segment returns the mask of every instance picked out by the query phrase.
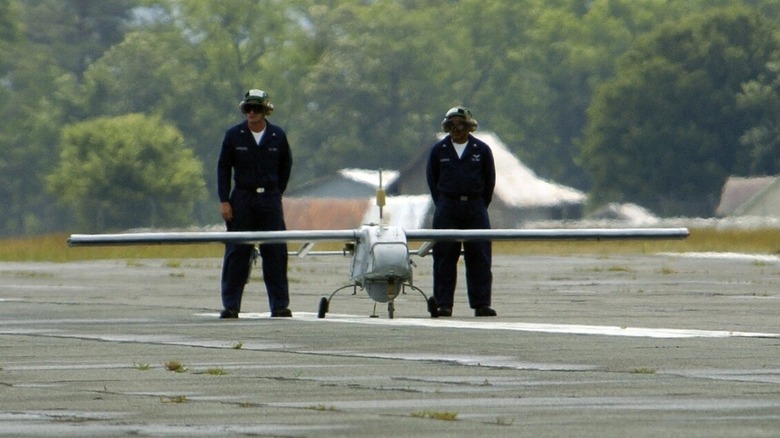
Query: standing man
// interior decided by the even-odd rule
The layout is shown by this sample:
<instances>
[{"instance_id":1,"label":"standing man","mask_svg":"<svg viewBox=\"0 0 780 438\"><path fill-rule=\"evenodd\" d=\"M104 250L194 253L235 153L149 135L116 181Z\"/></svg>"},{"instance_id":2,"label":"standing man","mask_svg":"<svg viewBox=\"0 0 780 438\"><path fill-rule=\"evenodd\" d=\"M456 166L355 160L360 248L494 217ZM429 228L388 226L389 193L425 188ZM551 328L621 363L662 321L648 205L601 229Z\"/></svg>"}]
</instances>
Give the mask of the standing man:
<instances>
[{"instance_id":1,"label":"standing man","mask_svg":"<svg viewBox=\"0 0 780 438\"><path fill-rule=\"evenodd\" d=\"M268 122L265 117L272 113L273 107L266 92L258 89L250 89L238 106L247 119L228 129L225 134L218 162L218 194L221 204L220 211L229 231L273 231L286 229L283 213L282 198L290 177L292 158L286 134L283 129ZM239 244L226 244L222 271L221 292L223 308L219 318L238 318L245 284L248 280L255 250L253 245ZM260 255L262 259L262 270L272 317L290 317L287 271L287 247L285 243L275 244L260 244Z\"/></svg>"},{"instance_id":2,"label":"standing man","mask_svg":"<svg viewBox=\"0 0 780 438\"><path fill-rule=\"evenodd\" d=\"M427 181L435 207L433 229L490 229L488 207L492 199L495 183L495 165L491 149L488 145L470 134L477 129L478 123L467 108L458 106L448 110L442 122L442 130L449 134L432 146L427 166ZM478 317L496 316L496 312L491 307L492 281L492 245L490 241L471 241L463 243L468 298L470 306ZM437 316L451 317L457 277L457 264L461 251L461 242L437 242L433 247L433 281L434 297L438 307Z\"/></svg>"}]
</instances>

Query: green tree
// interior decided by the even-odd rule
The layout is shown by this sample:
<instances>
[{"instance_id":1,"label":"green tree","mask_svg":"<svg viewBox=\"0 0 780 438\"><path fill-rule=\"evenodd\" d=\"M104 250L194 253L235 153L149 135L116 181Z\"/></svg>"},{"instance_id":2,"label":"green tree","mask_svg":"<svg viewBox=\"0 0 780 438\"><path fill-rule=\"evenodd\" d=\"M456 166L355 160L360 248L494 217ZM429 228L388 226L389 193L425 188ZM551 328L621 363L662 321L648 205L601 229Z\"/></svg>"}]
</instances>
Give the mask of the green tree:
<instances>
[{"instance_id":1,"label":"green tree","mask_svg":"<svg viewBox=\"0 0 780 438\"><path fill-rule=\"evenodd\" d=\"M478 74L470 57L464 55L468 32L453 30L452 19L463 12L462 2L436 1L390 1L370 2L332 1L329 9L312 8L307 20L312 22L313 38L328 43L321 49L319 58L302 82L306 100L294 128L300 130L300 141L307 149L299 152L298 170L304 175L324 174L344 166L399 168L431 144L444 112L450 107L462 103L471 103L471 82Z\"/></svg>"},{"instance_id":2,"label":"green tree","mask_svg":"<svg viewBox=\"0 0 780 438\"><path fill-rule=\"evenodd\" d=\"M21 35L21 30L18 18L18 9L14 1L8 0L0 0L0 72L2 72L6 56L10 46L16 42Z\"/></svg>"},{"instance_id":3,"label":"green tree","mask_svg":"<svg viewBox=\"0 0 780 438\"><path fill-rule=\"evenodd\" d=\"M607 201L630 201L642 204L664 215L708 215L712 213L725 177L737 169L747 151L740 143L740 139L755 122L754 117L739 108L736 97L744 84L766 74L767 63L778 47L771 30L756 13L745 9L728 8L698 17L689 17L679 24L662 26L641 41L621 59L616 78L602 85L595 96L583 145L582 160L593 180L592 201L596 204Z\"/></svg>"},{"instance_id":4,"label":"green tree","mask_svg":"<svg viewBox=\"0 0 780 438\"><path fill-rule=\"evenodd\" d=\"M203 197L205 188L202 165L185 145L182 135L176 128L155 117L149 117L139 114L129 114L119 117L95 119L67 126L63 130L59 165L47 179L49 190L73 212L79 227L99 231L132 227L187 225L191 224L194 204Z\"/></svg>"},{"instance_id":5,"label":"green tree","mask_svg":"<svg viewBox=\"0 0 780 438\"><path fill-rule=\"evenodd\" d=\"M131 20L133 9L141 0L114 0L110 1L98 0L37 0L32 2L22 2L22 18L27 35L31 43L46 49L53 62L64 70L80 76L92 62L96 59L109 47L122 40L125 28Z\"/></svg>"},{"instance_id":6,"label":"green tree","mask_svg":"<svg viewBox=\"0 0 780 438\"><path fill-rule=\"evenodd\" d=\"M586 110L590 105L594 87L614 75L615 59L631 47L635 37L664 19L662 14L669 13L660 0L604 0L591 2L587 5L581 1L569 0L551 3L540 0L533 7L534 22L529 32L529 42L521 47L526 50L517 60L518 67L528 70L527 76L533 79L533 87L523 93L534 104L525 110L527 114L518 121L522 126L521 132L527 137L520 142L519 155L541 174L560 182L582 188L588 188L588 178L576 161L578 154L577 144L586 122ZM515 132L508 123L500 130Z\"/></svg>"},{"instance_id":7,"label":"green tree","mask_svg":"<svg viewBox=\"0 0 780 438\"><path fill-rule=\"evenodd\" d=\"M778 122L780 118L780 59L769 63L766 75L753 81L746 83L737 97L738 108L746 113L750 119L756 121L754 125L749 128L739 140L741 146L745 147L746 153L740 155L732 173L744 175L777 175L780 171L780 126Z\"/></svg>"},{"instance_id":8,"label":"green tree","mask_svg":"<svg viewBox=\"0 0 780 438\"><path fill-rule=\"evenodd\" d=\"M85 117L78 85L84 66L101 55L103 50L118 39L123 27L119 24L129 16L129 10L134 2L70 1L15 1L0 3L0 45L2 62L0 66L0 195L4 205L0 212L0 234L4 235L37 233L50 230L59 230L67 225L64 213L45 190L45 177L56 164L56 143L62 125Z\"/></svg>"},{"instance_id":9,"label":"green tree","mask_svg":"<svg viewBox=\"0 0 780 438\"><path fill-rule=\"evenodd\" d=\"M731 172L772 172L776 147L774 127L775 71L726 84L733 94L717 108L716 96L706 95L724 64L736 78L740 49L773 37L766 32L755 33L750 26L707 30L698 24L714 8L739 5L761 17L762 30L780 23L780 3L775 0L403 0L228 0L216 2L177 0L44 0L36 1L0 0L0 200L0 234L31 233L68 227L63 210L44 188L45 177L58 165L55 150L61 127L89 119L139 113L175 125L202 163L209 193L214 193L216 158L224 130L242 118L236 107L246 89L259 86L269 91L277 108L271 120L286 128L296 156L292 186L347 166L400 168L430 145L445 109L458 103L472 107L483 129L495 131L515 153L543 176L587 190L593 174L597 175L594 200L633 200L666 205L702 191L695 178L678 182L679 193L649 184L643 193L639 187L654 178L640 169L612 180L610 158L594 158L602 153L620 163L632 163L646 158L628 150L613 154L613 142L636 138L633 143L657 148L671 137L699 142L702 176L726 172L730 157L718 147L728 127L701 117L684 126L667 126L663 114L674 114L680 121L706 106L710 117L739 125ZM213 194L200 202L191 221L206 224L219 220ZM679 59L701 60L708 50L713 64L696 69ZM635 117L648 102L660 109L637 122ZM767 58L758 54L742 63L751 68ZM624 97L641 96L623 115ZM625 132L611 126L620 121L636 124ZM626 179L641 196L621 190ZM716 112L735 106L735 119ZM639 83L652 84L644 93L633 90ZM740 31L754 41L739 43ZM592 146L600 135L606 142L603 146ZM619 58L630 49L635 58ZM686 43L685 29L689 29L691 43Z\"/></svg>"},{"instance_id":10,"label":"green tree","mask_svg":"<svg viewBox=\"0 0 780 438\"><path fill-rule=\"evenodd\" d=\"M597 0L586 2L579 0L532 0L498 5L491 9L480 4L476 16L483 16L480 38L474 38L484 42L474 50L474 56L481 58L479 66L493 66L481 93L479 105L493 110L485 118L515 153L542 176L586 190L591 186L589 176L578 163L579 145L587 120L586 114L597 86L615 75L616 59L632 47L637 38L667 21L706 9L706 1L632 0ZM472 14L463 14L465 26L471 22Z\"/></svg>"},{"instance_id":11,"label":"green tree","mask_svg":"<svg viewBox=\"0 0 780 438\"><path fill-rule=\"evenodd\" d=\"M296 97L290 93L300 93L296 76L306 69L305 57L300 56L301 29L290 15L300 1L258 0L236 0L221 2L197 2L178 0L150 1L150 19L134 28L123 41L110 49L87 70L84 81L85 109L94 116L123 114L134 112L159 115L176 126L184 135L187 143L205 164L205 175L210 194L216 192L216 160L224 130L242 118L237 106L246 90L256 87L267 89L277 108L272 120L278 124L296 110L288 103ZM200 223L219 219L215 201L212 197L205 200L197 219Z\"/></svg>"}]
</instances>

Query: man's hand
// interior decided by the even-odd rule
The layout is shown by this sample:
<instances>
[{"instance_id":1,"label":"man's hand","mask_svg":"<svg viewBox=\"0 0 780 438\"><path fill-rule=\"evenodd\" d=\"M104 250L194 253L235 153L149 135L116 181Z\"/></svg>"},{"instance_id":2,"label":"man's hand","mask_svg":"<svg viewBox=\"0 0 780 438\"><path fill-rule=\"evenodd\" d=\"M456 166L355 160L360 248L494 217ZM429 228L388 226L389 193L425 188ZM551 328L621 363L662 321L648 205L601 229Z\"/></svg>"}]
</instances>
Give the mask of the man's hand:
<instances>
[{"instance_id":1,"label":"man's hand","mask_svg":"<svg viewBox=\"0 0 780 438\"><path fill-rule=\"evenodd\" d=\"M221 202L220 209L220 213L223 219L227 222L231 222L233 218L233 213L231 204L228 202Z\"/></svg>"}]
</instances>

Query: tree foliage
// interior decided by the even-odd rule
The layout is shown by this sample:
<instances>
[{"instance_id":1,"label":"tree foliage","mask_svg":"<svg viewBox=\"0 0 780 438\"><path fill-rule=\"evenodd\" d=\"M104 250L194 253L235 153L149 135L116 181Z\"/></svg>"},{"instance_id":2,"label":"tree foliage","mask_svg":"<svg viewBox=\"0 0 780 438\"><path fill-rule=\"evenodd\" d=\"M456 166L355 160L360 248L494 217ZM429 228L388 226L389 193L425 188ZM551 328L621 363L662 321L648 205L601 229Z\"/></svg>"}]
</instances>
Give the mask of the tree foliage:
<instances>
[{"instance_id":1,"label":"tree foliage","mask_svg":"<svg viewBox=\"0 0 780 438\"><path fill-rule=\"evenodd\" d=\"M592 197L597 201L616 199L636 202L666 214L707 214L713 210L723 183L731 173L747 174L751 155L745 135L757 122L757 114L741 109L737 99L744 84L766 76L768 63L780 47L773 37L771 30L754 12L742 9L723 9L710 14L661 27L636 44L621 60L615 78L601 85L592 105L583 150L583 164L593 177Z\"/></svg>"},{"instance_id":2,"label":"tree foliage","mask_svg":"<svg viewBox=\"0 0 780 438\"><path fill-rule=\"evenodd\" d=\"M121 116L95 119L67 126L63 130L59 165L48 178L48 187L76 216L78 226L96 230L119 229L136 226L166 226L191 224L193 205L204 196L205 185L201 163L185 145L183 137L177 129L157 118L135 113Z\"/></svg>"},{"instance_id":3,"label":"tree foliage","mask_svg":"<svg viewBox=\"0 0 780 438\"><path fill-rule=\"evenodd\" d=\"M780 21L780 4L775 0L434 0L228 0L216 2L177 0L39 0L0 0L0 194L5 206L0 212L0 234L32 233L70 226L76 217L55 201L59 194L46 191L46 177L59 167L58 141L64 128L83 121L138 113L176 127L203 167L207 191L214 194L216 158L224 129L243 118L236 106L247 89L257 87L269 92L276 108L271 120L287 129L295 158L292 186L346 167L401 168L431 146L446 108L459 104L470 106L483 129L495 131L519 157L542 176L592 192L592 202L633 201L670 215L704 197L704 204L687 212L705 215L727 173L760 174L777 172L780 133L774 122L780 108L774 29ZM209 223L220 221L212 195L199 201L190 222Z\"/></svg>"},{"instance_id":4,"label":"tree foliage","mask_svg":"<svg viewBox=\"0 0 780 438\"><path fill-rule=\"evenodd\" d=\"M15 5L8 0L0 0L0 71L4 65L5 57L11 45L17 42L20 36L20 29L18 17L18 10Z\"/></svg>"},{"instance_id":5,"label":"tree foliage","mask_svg":"<svg viewBox=\"0 0 780 438\"><path fill-rule=\"evenodd\" d=\"M129 20L132 9L138 2L137 0L113 0L109 2L102 0L39 0L32 2L24 2L21 7L26 35L30 42L39 48L45 50L55 64L64 70L79 75L108 48L122 40L125 26Z\"/></svg>"},{"instance_id":6,"label":"tree foliage","mask_svg":"<svg viewBox=\"0 0 780 438\"><path fill-rule=\"evenodd\" d=\"M68 0L58 1L24 2L11 0L7 7L10 15L2 17L13 19L13 38L2 55L5 64L0 81L0 198L5 206L0 210L0 234L27 234L60 229L71 222L45 188L45 177L57 164L57 140L64 124L90 117L80 105L79 79L86 64L99 58L105 50L121 38L120 23L127 17L132 4L126 1L114 2Z\"/></svg>"},{"instance_id":7,"label":"tree foliage","mask_svg":"<svg viewBox=\"0 0 780 438\"><path fill-rule=\"evenodd\" d=\"M778 121L780 117L780 60L774 60L768 64L765 75L743 84L741 92L737 96L737 107L746 117L755 122L739 139L739 146L744 152L738 156L735 165L735 173L743 175L776 175L780 173L780 125Z\"/></svg>"}]
</instances>

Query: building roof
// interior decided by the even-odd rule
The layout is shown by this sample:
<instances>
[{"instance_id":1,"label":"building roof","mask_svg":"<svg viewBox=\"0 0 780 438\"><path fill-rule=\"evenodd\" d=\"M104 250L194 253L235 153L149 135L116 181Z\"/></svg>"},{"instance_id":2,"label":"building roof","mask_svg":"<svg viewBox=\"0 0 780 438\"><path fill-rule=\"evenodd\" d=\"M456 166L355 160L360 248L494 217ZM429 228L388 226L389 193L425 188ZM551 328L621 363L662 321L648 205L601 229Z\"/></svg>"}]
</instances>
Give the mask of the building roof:
<instances>
[{"instance_id":1,"label":"building roof","mask_svg":"<svg viewBox=\"0 0 780 438\"><path fill-rule=\"evenodd\" d=\"M491 225L498 227L514 227L524 221L534 219L569 219L581 217L581 209L587 196L577 189L548 181L539 177L512 154L503 142L492 132L478 132L474 136L486 142L493 152L496 165L496 185L491 210ZM332 175L314 180L286 192L285 200L285 215L289 229L333 229L354 228L366 223L379 223L379 210L375 205L376 190L379 186L380 172L376 170L345 168ZM406 228L417 228L429 226L432 206L425 173L429 148L425 147L402 171L386 170L381 171L382 183L388 192L381 222Z\"/></svg>"},{"instance_id":2,"label":"building roof","mask_svg":"<svg viewBox=\"0 0 780 438\"><path fill-rule=\"evenodd\" d=\"M539 206L551 206L561 204L572 204L583 203L587 196L579 190L546 180L537 176L532 170L521 162L493 132L480 132L474 136L479 138L487 143L493 152L496 168L496 185L494 195L508 205L516 207Z\"/></svg>"},{"instance_id":3,"label":"building roof","mask_svg":"<svg viewBox=\"0 0 780 438\"><path fill-rule=\"evenodd\" d=\"M302 185L288 189L285 195L289 197L335 198L358 198L363 199L375 195L380 181L380 170L346 168L339 170L335 175L330 175L306 182ZM381 170L382 185L385 187L398 177L399 172L394 170Z\"/></svg>"},{"instance_id":4,"label":"building roof","mask_svg":"<svg viewBox=\"0 0 780 438\"><path fill-rule=\"evenodd\" d=\"M494 192L494 199L505 205L515 208L542 207L549 207L567 204L583 204L586 199L585 193L579 190L549 181L539 177L528 167L521 162L507 147L496 134L486 131L480 131L472 134L489 145L493 153L496 166L496 184ZM429 194L425 173L429 148L425 148L402 170L400 176L392 183L388 185L388 192L398 195Z\"/></svg>"},{"instance_id":5,"label":"building roof","mask_svg":"<svg viewBox=\"0 0 780 438\"><path fill-rule=\"evenodd\" d=\"M725 217L739 214L738 210L748 204L749 201L761 193L779 178L777 177L768 176L764 177L743 177L731 176L727 180L723 187L719 204L716 210L716 216Z\"/></svg>"},{"instance_id":6,"label":"building roof","mask_svg":"<svg viewBox=\"0 0 780 438\"><path fill-rule=\"evenodd\" d=\"M326 230L353 229L357 228L362 224L365 213L371 205L368 197L360 199L310 198L290 198L283 198L285 222L288 229L297 230L328 229Z\"/></svg>"},{"instance_id":7,"label":"building roof","mask_svg":"<svg viewBox=\"0 0 780 438\"><path fill-rule=\"evenodd\" d=\"M381 178L382 187L385 187L390 184L399 176L399 172L396 170L375 170L351 168L338 170L338 173L341 177L346 178L361 184L365 184L375 189L379 187Z\"/></svg>"},{"instance_id":8,"label":"building roof","mask_svg":"<svg viewBox=\"0 0 780 438\"><path fill-rule=\"evenodd\" d=\"M399 226L406 229L415 229L422 228L425 224L426 217L430 210L432 203L430 195L412 195L410 196L390 196L386 197L386 204L383 208L381 222L379 215L379 208L375 205L376 198L371 199L371 207L366 210L363 219L363 224L374 223L381 223L394 226Z\"/></svg>"}]
</instances>

